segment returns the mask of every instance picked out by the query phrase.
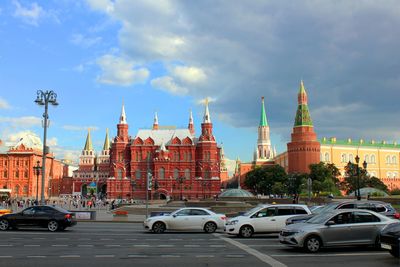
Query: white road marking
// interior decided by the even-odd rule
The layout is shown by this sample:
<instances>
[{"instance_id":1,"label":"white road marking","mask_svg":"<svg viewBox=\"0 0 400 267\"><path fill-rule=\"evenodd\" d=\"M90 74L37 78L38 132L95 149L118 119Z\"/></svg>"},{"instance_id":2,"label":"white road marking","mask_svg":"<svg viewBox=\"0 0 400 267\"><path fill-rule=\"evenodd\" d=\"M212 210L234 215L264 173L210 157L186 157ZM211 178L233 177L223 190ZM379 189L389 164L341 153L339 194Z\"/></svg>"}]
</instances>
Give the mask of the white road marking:
<instances>
[{"instance_id":1,"label":"white road marking","mask_svg":"<svg viewBox=\"0 0 400 267\"><path fill-rule=\"evenodd\" d=\"M56 238L56 240L69 240L71 238Z\"/></svg>"},{"instance_id":2,"label":"white road marking","mask_svg":"<svg viewBox=\"0 0 400 267\"><path fill-rule=\"evenodd\" d=\"M230 254L226 255L226 257L235 258L241 258L245 257L245 255L239 254Z\"/></svg>"},{"instance_id":3,"label":"white road marking","mask_svg":"<svg viewBox=\"0 0 400 267\"><path fill-rule=\"evenodd\" d=\"M0 258L13 258L13 256L0 256Z\"/></svg>"},{"instance_id":4,"label":"white road marking","mask_svg":"<svg viewBox=\"0 0 400 267\"><path fill-rule=\"evenodd\" d=\"M173 238L175 239L168 239L171 241L182 241L184 239L179 239Z\"/></svg>"},{"instance_id":5,"label":"white road marking","mask_svg":"<svg viewBox=\"0 0 400 267\"><path fill-rule=\"evenodd\" d=\"M147 241L159 241L161 239L144 239Z\"/></svg>"},{"instance_id":6,"label":"white road marking","mask_svg":"<svg viewBox=\"0 0 400 267\"><path fill-rule=\"evenodd\" d=\"M225 237L220 234L214 233L213 235L239 248L252 255L256 257L263 262L264 262L271 266L276 267L287 267L286 265L276 260L271 257L256 250L248 246L234 240Z\"/></svg>"},{"instance_id":7,"label":"white road marking","mask_svg":"<svg viewBox=\"0 0 400 267\"><path fill-rule=\"evenodd\" d=\"M95 255L96 258L113 258L116 256L114 255Z\"/></svg>"},{"instance_id":8,"label":"white road marking","mask_svg":"<svg viewBox=\"0 0 400 267\"><path fill-rule=\"evenodd\" d=\"M61 255L60 258L80 258L80 255Z\"/></svg>"},{"instance_id":9,"label":"white road marking","mask_svg":"<svg viewBox=\"0 0 400 267\"><path fill-rule=\"evenodd\" d=\"M208 247L226 247L226 245L211 245Z\"/></svg>"},{"instance_id":10,"label":"white road marking","mask_svg":"<svg viewBox=\"0 0 400 267\"><path fill-rule=\"evenodd\" d=\"M192 241L204 241L206 239L192 239Z\"/></svg>"},{"instance_id":11,"label":"white road marking","mask_svg":"<svg viewBox=\"0 0 400 267\"><path fill-rule=\"evenodd\" d=\"M95 245L90 244L87 244L83 245L78 245L78 247L92 247Z\"/></svg>"},{"instance_id":12,"label":"white road marking","mask_svg":"<svg viewBox=\"0 0 400 267\"><path fill-rule=\"evenodd\" d=\"M81 238L77 240L84 241L82 240L88 241L86 240L91 240L91 238Z\"/></svg>"},{"instance_id":13,"label":"white road marking","mask_svg":"<svg viewBox=\"0 0 400 267\"><path fill-rule=\"evenodd\" d=\"M198 245L184 245L184 247L201 247Z\"/></svg>"},{"instance_id":14,"label":"white road marking","mask_svg":"<svg viewBox=\"0 0 400 267\"><path fill-rule=\"evenodd\" d=\"M182 256L178 255L161 255L161 257L166 258L178 258Z\"/></svg>"},{"instance_id":15,"label":"white road marking","mask_svg":"<svg viewBox=\"0 0 400 267\"><path fill-rule=\"evenodd\" d=\"M40 247L40 245L24 245L24 247Z\"/></svg>"},{"instance_id":16,"label":"white road marking","mask_svg":"<svg viewBox=\"0 0 400 267\"><path fill-rule=\"evenodd\" d=\"M135 254L133 255L128 255L128 258L144 258L149 256L146 255Z\"/></svg>"},{"instance_id":17,"label":"white road marking","mask_svg":"<svg viewBox=\"0 0 400 267\"><path fill-rule=\"evenodd\" d=\"M173 247L176 245L157 245L157 247Z\"/></svg>"},{"instance_id":18,"label":"white road marking","mask_svg":"<svg viewBox=\"0 0 400 267\"><path fill-rule=\"evenodd\" d=\"M27 256L27 258L46 258L46 256L38 255L36 256Z\"/></svg>"},{"instance_id":19,"label":"white road marking","mask_svg":"<svg viewBox=\"0 0 400 267\"><path fill-rule=\"evenodd\" d=\"M214 255L196 255L196 258L210 258L214 257Z\"/></svg>"},{"instance_id":20,"label":"white road marking","mask_svg":"<svg viewBox=\"0 0 400 267\"><path fill-rule=\"evenodd\" d=\"M117 244L114 244L110 245L105 245L105 247L121 247L121 245Z\"/></svg>"},{"instance_id":21,"label":"white road marking","mask_svg":"<svg viewBox=\"0 0 400 267\"><path fill-rule=\"evenodd\" d=\"M56 245L52 245L52 247L68 247L68 245L66 245L54 244Z\"/></svg>"},{"instance_id":22,"label":"white road marking","mask_svg":"<svg viewBox=\"0 0 400 267\"><path fill-rule=\"evenodd\" d=\"M135 245L132 246L136 247L148 247L151 245L145 244L139 244Z\"/></svg>"},{"instance_id":23,"label":"white road marking","mask_svg":"<svg viewBox=\"0 0 400 267\"><path fill-rule=\"evenodd\" d=\"M102 238L99 240L102 240L107 241L105 240L109 241L107 240L113 240L115 239L106 238Z\"/></svg>"}]
</instances>

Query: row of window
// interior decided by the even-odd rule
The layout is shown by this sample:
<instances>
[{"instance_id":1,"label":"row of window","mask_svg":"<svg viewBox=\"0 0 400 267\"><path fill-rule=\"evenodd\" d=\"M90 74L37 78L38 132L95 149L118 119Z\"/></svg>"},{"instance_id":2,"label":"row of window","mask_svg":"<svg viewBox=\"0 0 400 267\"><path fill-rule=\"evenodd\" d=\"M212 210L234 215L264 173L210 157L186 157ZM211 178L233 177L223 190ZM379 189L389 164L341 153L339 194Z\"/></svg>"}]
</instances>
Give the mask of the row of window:
<instances>
[{"instance_id":1,"label":"row of window","mask_svg":"<svg viewBox=\"0 0 400 267\"><path fill-rule=\"evenodd\" d=\"M14 174L14 178L28 178L29 174L29 172L27 171L22 172L16 171L12 174ZM8 178L8 171L6 170L5 169L2 173L2 178Z\"/></svg>"},{"instance_id":2,"label":"row of window","mask_svg":"<svg viewBox=\"0 0 400 267\"><path fill-rule=\"evenodd\" d=\"M351 154L342 153L341 156L341 163L354 162L355 157L354 155L350 153ZM365 161L370 164L376 164L376 156L372 154L373 155L368 155L368 154L364 156L364 161ZM386 164L397 164L397 157L393 155L390 155L386 156ZM330 162L330 154L327 152L325 152L323 156L321 152L321 160L326 162Z\"/></svg>"},{"instance_id":3,"label":"row of window","mask_svg":"<svg viewBox=\"0 0 400 267\"><path fill-rule=\"evenodd\" d=\"M29 160L11 160L11 163L9 163L13 166L27 166L25 167L29 166ZM0 166L8 166L8 161L6 160L0 160Z\"/></svg>"},{"instance_id":4,"label":"row of window","mask_svg":"<svg viewBox=\"0 0 400 267\"><path fill-rule=\"evenodd\" d=\"M191 170L186 168L183 172L178 169L175 168L173 171L173 178L176 179L183 177L188 180L191 178ZM153 178L161 179L165 179L165 167L164 169L163 167L159 169L157 173L158 175ZM146 175L148 173L146 172L142 172L142 171L138 169L135 171L135 175L136 179L141 179L142 175ZM204 175L204 179L210 179L211 177L211 171L209 170L205 170ZM121 169L117 169L117 179L121 180L123 177L123 173Z\"/></svg>"}]
</instances>

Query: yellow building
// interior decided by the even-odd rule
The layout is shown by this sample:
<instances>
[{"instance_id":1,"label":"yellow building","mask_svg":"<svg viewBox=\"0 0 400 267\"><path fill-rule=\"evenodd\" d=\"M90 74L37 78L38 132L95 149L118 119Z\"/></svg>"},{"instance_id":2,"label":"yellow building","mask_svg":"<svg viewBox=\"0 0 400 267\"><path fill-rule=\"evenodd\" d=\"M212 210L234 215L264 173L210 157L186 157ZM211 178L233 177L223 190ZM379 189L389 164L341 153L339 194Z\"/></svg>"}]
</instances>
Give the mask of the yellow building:
<instances>
[{"instance_id":1,"label":"yellow building","mask_svg":"<svg viewBox=\"0 0 400 267\"><path fill-rule=\"evenodd\" d=\"M376 142L374 140L368 141L361 139L356 141L351 139L343 140L338 140L334 137L330 138L322 138L321 143L321 161L328 163L334 163L337 168L338 168L343 176L345 172L344 169L349 161L355 163L355 158L357 154L360 159L360 167L365 160L367 163L367 170L370 175L380 178L388 187L391 190L395 188L400 188L400 177L399 179L400 167L399 161L400 155L400 146L396 142L392 143L387 143L386 141Z\"/></svg>"}]
</instances>

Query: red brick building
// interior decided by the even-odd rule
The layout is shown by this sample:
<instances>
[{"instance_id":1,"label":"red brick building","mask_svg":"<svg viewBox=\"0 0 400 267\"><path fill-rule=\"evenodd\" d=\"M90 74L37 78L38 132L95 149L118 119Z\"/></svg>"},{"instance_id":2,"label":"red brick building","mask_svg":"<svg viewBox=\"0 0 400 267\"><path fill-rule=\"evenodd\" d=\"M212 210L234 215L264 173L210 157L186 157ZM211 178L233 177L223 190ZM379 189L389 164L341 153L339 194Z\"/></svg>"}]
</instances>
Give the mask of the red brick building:
<instances>
[{"instance_id":1,"label":"red brick building","mask_svg":"<svg viewBox=\"0 0 400 267\"><path fill-rule=\"evenodd\" d=\"M176 199L185 198L189 199L210 197L220 193L221 175L226 175L226 168L222 159L221 148L217 146L209 111L208 103L206 103L200 137L195 136L194 126L192 114L190 114L188 127L184 129L177 129L173 127L163 127L159 126L157 113L155 115L152 129L139 129L135 137L129 136L129 128L126 118L125 109L123 105L121 115L117 127L117 135L110 144L107 134L101 155L96 156L92 146L89 131L84 150L80 158L79 170L74 173L74 194L81 194L85 195L89 193L88 188L94 188L99 192L106 193L108 199L124 198L135 198L144 199L147 191L150 198L159 198L163 199L168 197ZM151 177L151 183L150 190L146 190L148 177Z\"/></svg>"},{"instance_id":2,"label":"red brick building","mask_svg":"<svg viewBox=\"0 0 400 267\"><path fill-rule=\"evenodd\" d=\"M35 199L37 194L40 200L41 192L41 174L37 178L33 168L39 161L40 167L42 164L42 144L39 138L31 134L28 134L20 139L17 144L9 148L2 146L2 151L0 151L0 189L11 189L11 198L28 198ZM46 161L45 190L44 194L46 199L52 196L58 196L60 182L64 174L64 163L56 159L51 152L47 157Z\"/></svg>"}]
</instances>

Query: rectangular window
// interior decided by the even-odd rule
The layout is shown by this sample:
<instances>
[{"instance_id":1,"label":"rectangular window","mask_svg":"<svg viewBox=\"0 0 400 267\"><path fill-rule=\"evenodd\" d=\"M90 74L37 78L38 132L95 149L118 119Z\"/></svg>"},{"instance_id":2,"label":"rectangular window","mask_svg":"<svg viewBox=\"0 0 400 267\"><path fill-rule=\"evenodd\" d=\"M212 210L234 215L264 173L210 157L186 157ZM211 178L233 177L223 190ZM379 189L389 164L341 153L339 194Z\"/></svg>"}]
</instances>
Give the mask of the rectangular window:
<instances>
[{"instance_id":1,"label":"rectangular window","mask_svg":"<svg viewBox=\"0 0 400 267\"><path fill-rule=\"evenodd\" d=\"M19 178L19 172L17 170L15 173L15 178Z\"/></svg>"},{"instance_id":2,"label":"rectangular window","mask_svg":"<svg viewBox=\"0 0 400 267\"><path fill-rule=\"evenodd\" d=\"M28 178L28 171L25 171L24 174L24 178Z\"/></svg>"}]
</instances>

